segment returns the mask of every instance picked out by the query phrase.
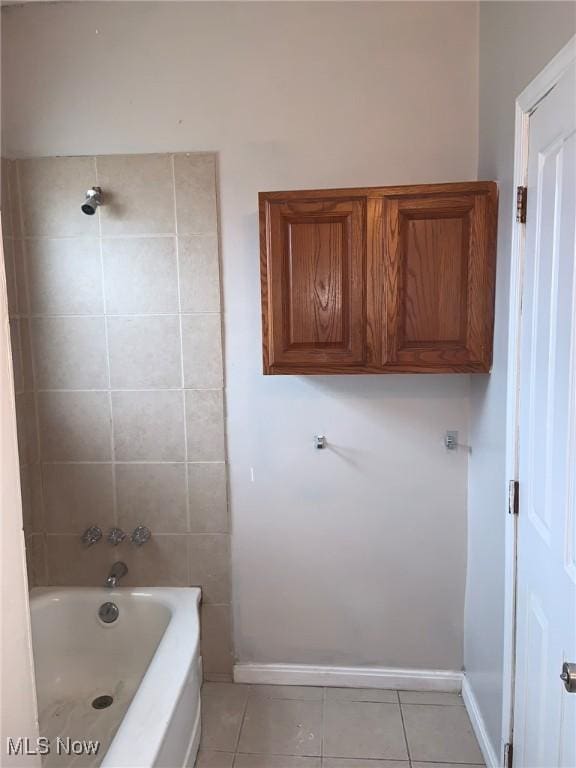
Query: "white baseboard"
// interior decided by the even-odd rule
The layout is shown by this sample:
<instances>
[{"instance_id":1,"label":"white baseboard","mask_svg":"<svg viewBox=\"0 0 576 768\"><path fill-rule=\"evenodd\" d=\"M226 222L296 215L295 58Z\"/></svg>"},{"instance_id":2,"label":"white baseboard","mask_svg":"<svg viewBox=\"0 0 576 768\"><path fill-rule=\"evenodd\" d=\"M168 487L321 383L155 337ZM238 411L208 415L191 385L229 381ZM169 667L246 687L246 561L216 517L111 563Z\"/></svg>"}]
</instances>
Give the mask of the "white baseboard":
<instances>
[{"instance_id":1,"label":"white baseboard","mask_svg":"<svg viewBox=\"0 0 576 768\"><path fill-rule=\"evenodd\" d=\"M462 683L462 697L485 761L487 768L499 768L500 762L491 742L482 716L476 699L469 683L464 675Z\"/></svg>"},{"instance_id":2,"label":"white baseboard","mask_svg":"<svg viewBox=\"0 0 576 768\"><path fill-rule=\"evenodd\" d=\"M458 671L442 670L427 670L377 667L346 667L303 665L239 663L234 666L234 681L238 683L294 685L394 689L430 691L461 692L463 673Z\"/></svg>"}]
</instances>

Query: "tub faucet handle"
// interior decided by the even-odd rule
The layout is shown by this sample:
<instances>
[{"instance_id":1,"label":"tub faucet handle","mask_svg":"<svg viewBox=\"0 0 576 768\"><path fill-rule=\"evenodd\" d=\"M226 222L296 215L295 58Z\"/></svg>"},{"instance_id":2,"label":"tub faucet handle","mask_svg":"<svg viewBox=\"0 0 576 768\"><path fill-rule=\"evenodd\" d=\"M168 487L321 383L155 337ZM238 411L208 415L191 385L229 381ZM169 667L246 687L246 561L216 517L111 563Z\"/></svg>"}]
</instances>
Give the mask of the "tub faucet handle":
<instances>
[{"instance_id":1,"label":"tub faucet handle","mask_svg":"<svg viewBox=\"0 0 576 768\"><path fill-rule=\"evenodd\" d=\"M147 526L139 525L134 530L131 537L131 541L138 546L142 546L144 544L148 542L152 535L150 530Z\"/></svg>"},{"instance_id":2,"label":"tub faucet handle","mask_svg":"<svg viewBox=\"0 0 576 768\"><path fill-rule=\"evenodd\" d=\"M107 541L114 546L116 546L122 542L126 537L126 533L121 529L117 527L112 527L108 533L107 537Z\"/></svg>"},{"instance_id":3,"label":"tub faucet handle","mask_svg":"<svg viewBox=\"0 0 576 768\"><path fill-rule=\"evenodd\" d=\"M84 532L81 537L82 543L87 547L91 546L97 542L102 538L102 531L99 527L94 525L87 528Z\"/></svg>"}]
</instances>

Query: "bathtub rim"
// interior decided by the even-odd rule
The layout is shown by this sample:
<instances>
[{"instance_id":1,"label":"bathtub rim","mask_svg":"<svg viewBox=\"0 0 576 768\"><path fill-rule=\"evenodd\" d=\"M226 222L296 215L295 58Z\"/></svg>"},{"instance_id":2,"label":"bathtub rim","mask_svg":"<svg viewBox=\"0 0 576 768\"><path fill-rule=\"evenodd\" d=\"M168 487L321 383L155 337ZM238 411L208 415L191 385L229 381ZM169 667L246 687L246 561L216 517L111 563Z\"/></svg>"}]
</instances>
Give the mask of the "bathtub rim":
<instances>
[{"instance_id":1,"label":"bathtub rim","mask_svg":"<svg viewBox=\"0 0 576 768\"><path fill-rule=\"evenodd\" d=\"M166 733L193 665L198 665L200 649L200 629L199 608L201 601L201 590L197 587L120 587L113 589L102 587L49 587L34 587L30 593L30 612L53 597L84 594L88 597L105 600L133 598L143 601L159 602L170 610L169 621L131 702L100 764L100 768L114 768L118 766L153 766L163 744ZM150 701L154 701L154 707L150 708Z\"/></svg>"}]
</instances>

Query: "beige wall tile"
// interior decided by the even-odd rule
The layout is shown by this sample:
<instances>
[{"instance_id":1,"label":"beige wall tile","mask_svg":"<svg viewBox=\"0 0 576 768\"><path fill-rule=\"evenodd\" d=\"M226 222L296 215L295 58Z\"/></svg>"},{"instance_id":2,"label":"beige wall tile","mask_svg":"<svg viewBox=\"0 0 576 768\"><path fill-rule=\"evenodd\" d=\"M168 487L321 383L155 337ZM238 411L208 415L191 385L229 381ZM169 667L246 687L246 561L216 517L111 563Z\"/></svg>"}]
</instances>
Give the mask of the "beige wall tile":
<instances>
[{"instance_id":1,"label":"beige wall tile","mask_svg":"<svg viewBox=\"0 0 576 768\"><path fill-rule=\"evenodd\" d=\"M96 175L94 159L89 157L60 157L23 160L19 162L20 184L24 226L24 234L28 236L75 236L96 235L98 231L98 215L88 216L82 213L81 208L87 190L96 184Z\"/></svg>"},{"instance_id":2,"label":"beige wall tile","mask_svg":"<svg viewBox=\"0 0 576 768\"><path fill-rule=\"evenodd\" d=\"M16 396L16 405L17 427L19 454L20 463L33 464L39 460L38 449L38 434L36 418L36 407L34 395L30 392L24 392Z\"/></svg>"},{"instance_id":3,"label":"beige wall tile","mask_svg":"<svg viewBox=\"0 0 576 768\"><path fill-rule=\"evenodd\" d=\"M26 246L28 279L30 299L30 311L34 314L101 314L103 310L102 274L99 243L96 237L76 237L74 238L45 238L27 241Z\"/></svg>"},{"instance_id":4,"label":"beige wall tile","mask_svg":"<svg viewBox=\"0 0 576 768\"><path fill-rule=\"evenodd\" d=\"M44 528L43 501L41 483L41 472L39 464L20 464L20 479L22 503L23 521L24 530L26 534L43 532Z\"/></svg>"},{"instance_id":5,"label":"beige wall tile","mask_svg":"<svg viewBox=\"0 0 576 768\"><path fill-rule=\"evenodd\" d=\"M217 225L215 154L176 154L174 159L177 217L179 234L197 234L216 233Z\"/></svg>"},{"instance_id":6,"label":"beige wall tile","mask_svg":"<svg viewBox=\"0 0 576 768\"><path fill-rule=\"evenodd\" d=\"M117 557L117 548L110 547L104 539L87 548L81 541L80 535L58 534L47 534L46 539L47 583L56 586L104 586L110 567L114 561L121 558Z\"/></svg>"},{"instance_id":7,"label":"beige wall tile","mask_svg":"<svg viewBox=\"0 0 576 768\"><path fill-rule=\"evenodd\" d=\"M190 582L194 586L201 586L203 599L207 603L230 603L231 597L230 570L230 536L226 534L196 534L189 536Z\"/></svg>"},{"instance_id":8,"label":"beige wall tile","mask_svg":"<svg viewBox=\"0 0 576 768\"><path fill-rule=\"evenodd\" d=\"M110 411L108 394L103 392L40 392L38 396L39 417L42 454L44 460L53 461L95 461L111 459L111 434Z\"/></svg>"},{"instance_id":9,"label":"beige wall tile","mask_svg":"<svg viewBox=\"0 0 576 768\"><path fill-rule=\"evenodd\" d=\"M185 315L182 318L184 386L188 388L220 388L223 384L221 323L220 314Z\"/></svg>"},{"instance_id":10,"label":"beige wall tile","mask_svg":"<svg viewBox=\"0 0 576 768\"><path fill-rule=\"evenodd\" d=\"M14 389L16 393L21 393L24 389L23 366L21 346L20 327L20 320L12 318L9 322L11 345L11 351L13 375Z\"/></svg>"},{"instance_id":11,"label":"beige wall tile","mask_svg":"<svg viewBox=\"0 0 576 768\"><path fill-rule=\"evenodd\" d=\"M7 296L9 315L11 317L19 313L18 300L18 292L17 288L14 248L14 243L12 239L8 237L3 232L3 242L4 264L6 275Z\"/></svg>"},{"instance_id":12,"label":"beige wall tile","mask_svg":"<svg viewBox=\"0 0 576 768\"><path fill-rule=\"evenodd\" d=\"M2 213L2 229L4 238L10 238L13 236L12 217L11 191L10 186L10 168L14 162L3 157L0 160L0 209Z\"/></svg>"},{"instance_id":13,"label":"beige wall tile","mask_svg":"<svg viewBox=\"0 0 576 768\"><path fill-rule=\"evenodd\" d=\"M188 459L192 461L221 461L225 460L224 433L223 390L187 390L185 394L186 406L188 452Z\"/></svg>"},{"instance_id":14,"label":"beige wall tile","mask_svg":"<svg viewBox=\"0 0 576 768\"><path fill-rule=\"evenodd\" d=\"M9 190L11 211L12 236L15 238L21 238L23 235L22 222L22 207L20 201L19 162L14 160L8 163Z\"/></svg>"},{"instance_id":15,"label":"beige wall tile","mask_svg":"<svg viewBox=\"0 0 576 768\"><path fill-rule=\"evenodd\" d=\"M115 388L173 388L180 387L182 383L180 334L180 323L178 315L172 316L128 317L108 317L108 328L111 386Z\"/></svg>"},{"instance_id":16,"label":"beige wall tile","mask_svg":"<svg viewBox=\"0 0 576 768\"><path fill-rule=\"evenodd\" d=\"M26 464L20 464L20 487L22 508L23 528L25 534L31 534L33 527L33 511L31 493L30 465Z\"/></svg>"},{"instance_id":17,"label":"beige wall tile","mask_svg":"<svg viewBox=\"0 0 576 768\"><path fill-rule=\"evenodd\" d=\"M132 238L104 238L102 242L107 313L116 314L135 314L174 313L179 312L176 252L176 240L172 237L134 237Z\"/></svg>"},{"instance_id":18,"label":"beige wall tile","mask_svg":"<svg viewBox=\"0 0 576 768\"><path fill-rule=\"evenodd\" d=\"M100 209L103 235L175 233L174 197L171 159L169 155L151 155L105 156L97 158L98 178L106 198L106 204Z\"/></svg>"},{"instance_id":19,"label":"beige wall tile","mask_svg":"<svg viewBox=\"0 0 576 768\"><path fill-rule=\"evenodd\" d=\"M29 311L27 284L25 262L25 253L26 249L24 241L15 239L13 242L13 252L14 266L16 278L16 287L18 295L17 301L18 303L18 311L20 315L27 315Z\"/></svg>"},{"instance_id":20,"label":"beige wall tile","mask_svg":"<svg viewBox=\"0 0 576 768\"><path fill-rule=\"evenodd\" d=\"M201 611L201 649L205 680L223 680L232 678L233 658L231 635L231 610L229 605L217 605L203 604Z\"/></svg>"},{"instance_id":21,"label":"beige wall tile","mask_svg":"<svg viewBox=\"0 0 576 768\"><path fill-rule=\"evenodd\" d=\"M122 583L127 586L189 586L187 548L187 536L180 534L157 534L153 533L152 537L144 546L138 547L129 542L125 542L115 548L119 559L124 560L128 567L128 573Z\"/></svg>"},{"instance_id":22,"label":"beige wall tile","mask_svg":"<svg viewBox=\"0 0 576 768\"><path fill-rule=\"evenodd\" d=\"M186 474L184 464L117 464L116 469L116 482L118 505L118 519L120 527L129 533L139 524L147 525L154 533L178 533L187 531Z\"/></svg>"},{"instance_id":23,"label":"beige wall tile","mask_svg":"<svg viewBox=\"0 0 576 768\"><path fill-rule=\"evenodd\" d=\"M32 362L32 350L30 328L30 322L28 318L20 318L20 336L22 359L22 363L23 383L24 389L29 391L34 388L34 384Z\"/></svg>"},{"instance_id":24,"label":"beige wall tile","mask_svg":"<svg viewBox=\"0 0 576 768\"><path fill-rule=\"evenodd\" d=\"M226 469L224 463L190 463L188 467L190 512L190 532L195 533L227 533L229 528L226 487Z\"/></svg>"},{"instance_id":25,"label":"beige wall tile","mask_svg":"<svg viewBox=\"0 0 576 768\"><path fill-rule=\"evenodd\" d=\"M218 250L218 241L216 235L199 235L178 238L181 302L182 312L220 312L220 284Z\"/></svg>"},{"instance_id":26,"label":"beige wall tile","mask_svg":"<svg viewBox=\"0 0 576 768\"><path fill-rule=\"evenodd\" d=\"M101 389L108 386L108 379L106 359L106 340L104 318L84 317L45 317L32 319L33 345L36 379L36 386L40 389Z\"/></svg>"},{"instance_id":27,"label":"beige wall tile","mask_svg":"<svg viewBox=\"0 0 576 768\"><path fill-rule=\"evenodd\" d=\"M26 264L21 242L10 240L12 306L27 315L29 289L33 320L20 319L18 325L22 362L18 371L19 428L23 463L23 491L30 566L34 584L103 585L112 561L124 560L130 569L125 585L202 585L205 603L203 617L204 664L208 678L231 679L230 558L225 466L220 289L216 210L215 156L206 154L175 156L157 155L42 159L20 163L26 208ZM127 540L114 549L104 541L86 549L79 539L86 526L97 523L105 534L116 519L129 536L137 523L150 526L153 539L140 549ZM38 465L38 444L32 370L32 346L35 352L36 384L40 389L108 389L108 364L113 391L38 391L43 466ZM97 182L103 187L105 204L93 218L79 212L86 190ZM183 317L187 391L183 391L179 311L189 313ZM180 237L177 262L174 181L177 187ZM188 535L190 513L195 534ZM100 219L103 238L98 240Z\"/></svg>"},{"instance_id":28,"label":"beige wall tile","mask_svg":"<svg viewBox=\"0 0 576 768\"><path fill-rule=\"evenodd\" d=\"M183 413L183 395L182 391L124 392L112 392L112 399L114 426L114 436L116 459L123 461L180 461L184 459L185 451Z\"/></svg>"},{"instance_id":29,"label":"beige wall tile","mask_svg":"<svg viewBox=\"0 0 576 768\"><path fill-rule=\"evenodd\" d=\"M97 525L104 531L114 525L112 464L44 464L42 471L45 509L46 529L48 533L69 533L80 535L89 525Z\"/></svg>"},{"instance_id":30,"label":"beige wall tile","mask_svg":"<svg viewBox=\"0 0 576 768\"><path fill-rule=\"evenodd\" d=\"M47 584L46 551L45 538L43 534L34 534L26 538L26 549L27 559L28 579L29 587L39 586L43 586Z\"/></svg>"},{"instance_id":31,"label":"beige wall tile","mask_svg":"<svg viewBox=\"0 0 576 768\"><path fill-rule=\"evenodd\" d=\"M30 395L25 393L16 393L15 398L16 422L19 459L20 465L29 463L28 449L27 418L27 401Z\"/></svg>"},{"instance_id":32,"label":"beige wall tile","mask_svg":"<svg viewBox=\"0 0 576 768\"><path fill-rule=\"evenodd\" d=\"M32 509L32 532L35 533L43 532L45 530L42 480L42 468L41 464L37 463L29 465L29 476L30 498Z\"/></svg>"}]
</instances>

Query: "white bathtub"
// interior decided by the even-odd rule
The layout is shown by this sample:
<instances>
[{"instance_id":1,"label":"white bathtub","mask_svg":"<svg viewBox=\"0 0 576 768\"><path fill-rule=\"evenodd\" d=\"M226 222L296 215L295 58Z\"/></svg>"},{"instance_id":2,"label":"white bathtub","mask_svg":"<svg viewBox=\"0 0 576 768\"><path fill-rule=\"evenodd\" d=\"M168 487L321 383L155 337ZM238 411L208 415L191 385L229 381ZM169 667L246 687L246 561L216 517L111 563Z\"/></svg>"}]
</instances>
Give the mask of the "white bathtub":
<instances>
[{"instance_id":1,"label":"white bathtub","mask_svg":"<svg viewBox=\"0 0 576 768\"><path fill-rule=\"evenodd\" d=\"M43 766L81 765L108 768L187 768L194 765L200 736L199 588L121 588L110 590L102 588L37 588L31 592L32 631L41 736L49 738L51 752L43 758ZM67 740L97 740L100 744L97 756L65 757ZM98 609L107 600L119 607L118 620L107 625L98 617ZM108 708L97 710L92 707L93 700L102 695L112 696L114 700Z\"/></svg>"}]
</instances>

